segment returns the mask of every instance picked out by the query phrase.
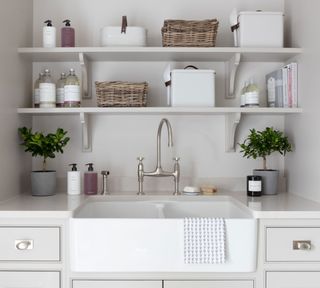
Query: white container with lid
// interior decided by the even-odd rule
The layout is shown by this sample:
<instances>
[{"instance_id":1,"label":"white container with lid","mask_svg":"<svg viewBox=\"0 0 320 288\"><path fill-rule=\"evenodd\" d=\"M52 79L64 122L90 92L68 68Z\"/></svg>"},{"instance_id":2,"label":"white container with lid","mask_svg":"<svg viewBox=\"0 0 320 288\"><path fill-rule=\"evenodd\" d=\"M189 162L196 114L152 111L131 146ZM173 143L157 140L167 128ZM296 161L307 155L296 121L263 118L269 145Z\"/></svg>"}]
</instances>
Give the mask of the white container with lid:
<instances>
[{"instance_id":1,"label":"white container with lid","mask_svg":"<svg viewBox=\"0 0 320 288\"><path fill-rule=\"evenodd\" d=\"M108 26L102 28L100 34L101 40L101 46L121 46L138 47L142 47L146 46L147 32L145 28L141 27L126 27L126 33L121 33L121 26Z\"/></svg>"},{"instance_id":2,"label":"white container with lid","mask_svg":"<svg viewBox=\"0 0 320 288\"><path fill-rule=\"evenodd\" d=\"M284 16L283 12L248 11L238 13L238 28L233 32L237 34L238 43L236 45L240 47L283 47L284 43Z\"/></svg>"},{"instance_id":3,"label":"white container with lid","mask_svg":"<svg viewBox=\"0 0 320 288\"><path fill-rule=\"evenodd\" d=\"M215 107L215 71L210 69L204 70L197 69L192 70L186 69L175 69L171 71L171 105L173 106L188 107L192 106L197 107Z\"/></svg>"}]
</instances>

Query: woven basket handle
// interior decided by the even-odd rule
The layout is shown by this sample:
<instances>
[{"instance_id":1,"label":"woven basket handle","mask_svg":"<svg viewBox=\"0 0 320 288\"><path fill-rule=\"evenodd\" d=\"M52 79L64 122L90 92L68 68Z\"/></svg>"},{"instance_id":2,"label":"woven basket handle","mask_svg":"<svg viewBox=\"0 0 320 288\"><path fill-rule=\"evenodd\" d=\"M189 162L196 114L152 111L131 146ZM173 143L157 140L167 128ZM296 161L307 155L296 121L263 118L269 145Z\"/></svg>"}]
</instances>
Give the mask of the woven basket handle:
<instances>
[{"instance_id":1,"label":"woven basket handle","mask_svg":"<svg viewBox=\"0 0 320 288\"><path fill-rule=\"evenodd\" d=\"M122 20L121 33L125 33L126 35L126 30L128 25L127 20L127 16L122 16Z\"/></svg>"}]
</instances>

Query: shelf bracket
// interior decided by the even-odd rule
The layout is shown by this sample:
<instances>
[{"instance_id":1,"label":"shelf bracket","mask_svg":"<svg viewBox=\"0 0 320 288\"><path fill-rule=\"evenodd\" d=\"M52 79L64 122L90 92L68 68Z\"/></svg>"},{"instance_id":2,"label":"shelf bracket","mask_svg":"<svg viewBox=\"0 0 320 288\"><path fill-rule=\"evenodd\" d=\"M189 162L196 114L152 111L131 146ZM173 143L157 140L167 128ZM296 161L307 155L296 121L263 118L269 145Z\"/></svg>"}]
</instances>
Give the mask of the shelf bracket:
<instances>
[{"instance_id":1,"label":"shelf bracket","mask_svg":"<svg viewBox=\"0 0 320 288\"><path fill-rule=\"evenodd\" d=\"M88 113L85 113L81 112L80 115L80 120L82 131L82 151L85 152L92 152L92 147L90 134L89 127L89 117Z\"/></svg>"},{"instance_id":2,"label":"shelf bracket","mask_svg":"<svg viewBox=\"0 0 320 288\"><path fill-rule=\"evenodd\" d=\"M237 129L238 126L240 122L241 117L241 113L229 113L225 115L225 142L226 152L235 152L236 149L235 145L235 136Z\"/></svg>"},{"instance_id":3,"label":"shelf bracket","mask_svg":"<svg viewBox=\"0 0 320 288\"><path fill-rule=\"evenodd\" d=\"M91 99L91 85L89 69L89 62L85 54L83 53L79 53L79 59L81 70L81 79L82 95L82 99Z\"/></svg>"},{"instance_id":4,"label":"shelf bracket","mask_svg":"<svg viewBox=\"0 0 320 288\"><path fill-rule=\"evenodd\" d=\"M235 98L235 88L236 76L237 72L241 59L241 54L239 53L235 53L234 55L229 61L225 62L226 72L226 94L225 98L227 99L231 99Z\"/></svg>"}]
</instances>

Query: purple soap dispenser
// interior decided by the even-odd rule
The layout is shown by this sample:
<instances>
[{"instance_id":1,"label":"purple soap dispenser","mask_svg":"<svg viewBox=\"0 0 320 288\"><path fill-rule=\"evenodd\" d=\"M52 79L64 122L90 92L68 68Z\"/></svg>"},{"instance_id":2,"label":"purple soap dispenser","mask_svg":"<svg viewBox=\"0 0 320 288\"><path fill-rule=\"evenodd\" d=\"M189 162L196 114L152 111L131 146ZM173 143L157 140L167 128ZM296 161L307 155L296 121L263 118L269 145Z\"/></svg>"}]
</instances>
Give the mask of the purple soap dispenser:
<instances>
[{"instance_id":1,"label":"purple soap dispenser","mask_svg":"<svg viewBox=\"0 0 320 288\"><path fill-rule=\"evenodd\" d=\"M71 27L70 23L71 21L67 19L62 22L65 23L65 28L64 26L61 30L61 46L64 47L75 47L75 32L74 28Z\"/></svg>"},{"instance_id":2,"label":"purple soap dispenser","mask_svg":"<svg viewBox=\"0 0 320 288\"><path fill-rule=\"evenodd\" d=\"M84 173L84 194L89 195L96 195L98 190L98 177L97 172L94 171L93 167L93 163L89 163L85 165L88 166L88 171Z\"/></svg>"}]
</instances>

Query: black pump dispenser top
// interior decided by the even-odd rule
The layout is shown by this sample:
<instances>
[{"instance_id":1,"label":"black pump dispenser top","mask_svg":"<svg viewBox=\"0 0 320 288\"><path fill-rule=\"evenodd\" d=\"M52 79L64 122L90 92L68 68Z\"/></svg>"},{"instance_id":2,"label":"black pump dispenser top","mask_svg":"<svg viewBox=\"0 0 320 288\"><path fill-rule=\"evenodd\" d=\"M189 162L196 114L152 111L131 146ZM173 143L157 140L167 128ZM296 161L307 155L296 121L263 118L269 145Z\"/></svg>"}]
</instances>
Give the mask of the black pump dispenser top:
<instances>
[{"instance_id":1,"label":"black pump dispenser top","mask_svg":"<svg viewBox=\"0 0 320 288\"><path fill-rule=\"evenodd\" d=\"M46 23L48 27L52 27L52 20L47 20L43 23Z\"/></svg>"},{"instance_id":2,"label":"black pump dispenser top","mask_svg":"<svg viewBox=\"0 0 320 288\"><path fill-rule=\"evenodd\" d=\"M62 22L66 24L64 25L69 27L70 25L71 27L70 23L71 21L67 19Z\"/></svg>"},{"instance_id":3,"label":"black pump dispenser top","mask_svg":"<svg viewBox=\"0 0 320 288\"><path fill-rule=\"evenodd\" d=\"M73 167L72 168L71 170L73 171L77 171L77 164L75 163L71 164L68 165Z\"/></svg>"},{"instance_id":4,"label":"black pump dispenser top","mask_svg":"<svg viewBox=\"0 0 320 288\"><path fill-rule=\"evenodd\" d=\"M88 171L94 171L93 167L93 163L89 163L85 165L88 166Z\"/></svg>"}]
</instances>

